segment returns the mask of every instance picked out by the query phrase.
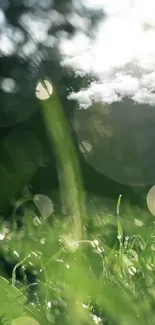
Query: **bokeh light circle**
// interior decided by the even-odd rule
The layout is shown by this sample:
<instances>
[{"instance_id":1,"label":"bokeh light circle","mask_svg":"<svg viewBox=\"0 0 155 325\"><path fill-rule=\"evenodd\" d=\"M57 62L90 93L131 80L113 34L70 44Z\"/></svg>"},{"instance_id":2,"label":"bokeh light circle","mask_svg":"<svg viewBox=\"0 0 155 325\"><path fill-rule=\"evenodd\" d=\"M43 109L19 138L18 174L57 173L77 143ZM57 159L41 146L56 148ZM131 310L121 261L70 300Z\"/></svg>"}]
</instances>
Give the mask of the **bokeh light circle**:
<instances>
[{"instance_id":1,"label":"bokeh light circle","mask_svg":"<svg viewBox=\"0 0 155 325\"><path fill-rule=\"evenodd\" d=\"M155 183L155 174L154 170L155 156L155 107L147 105L135 104L131 99L125 99L121 102L108 105L94 103L92 106L85 110L78 107L76 108L73 122L79 145L79 149L82 155L85 159L96 171L119 183L135 186L151 185Z\"/></svg>"},{"instance_id":2,"label":"bokeh light circle","mask_svg":"<svg viewBox=\"0 0 155 325\"><path fill-rule=\"evenodd\" d=\"M29 317L23 316L24 317L20 317L13 320L11 325L41 325L34 319Z\"/></svg>"},{"instance_id":3,"label":"bokeh light circle","mask_svg":"<svg viewBox=\"0 0 155 325\"><path fill-rule=\"evenodd\" d=\"M45 100L49 98L52 94L53 92L53 88L51 82L46 78L42 79L44 80L40 80L37 82L36 89L35 93L37 98L41 100Z\"/></svg>"},{"instance_id":4,"label":"bokeh light circle","mask_svg":"<svg viewBox=\"0 0 155 325\"><path fill-rule=\"evenodd\" d=\"M151 213L151 214L155 216L155 184L149 191L147 195L147 204L148 208Z\"/></svg>"},{"instance_id":5,"label":"bokeh light circle","mask_svg":"<svg viewBox=\"0 0 155 325\"><path fill-rule=\"evenodd\" d=\"M41 215L43 219L47 219L54 211L54 207L53 203L49 197L41 194L36 194L34 198L34 202Z\"/></svg>"}]
</instances>

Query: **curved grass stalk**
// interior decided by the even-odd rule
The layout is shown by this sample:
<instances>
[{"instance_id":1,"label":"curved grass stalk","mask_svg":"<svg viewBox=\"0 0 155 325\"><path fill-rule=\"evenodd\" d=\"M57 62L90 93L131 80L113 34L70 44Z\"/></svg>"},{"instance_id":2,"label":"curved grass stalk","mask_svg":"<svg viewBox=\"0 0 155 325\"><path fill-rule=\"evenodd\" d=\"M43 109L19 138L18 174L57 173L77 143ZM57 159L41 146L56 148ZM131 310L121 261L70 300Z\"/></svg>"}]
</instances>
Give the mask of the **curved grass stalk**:
<instances>
[{"instance_id":1,"label":"curved grass stalk","mask_svg":"<svg viewBox=\"0 0 155 325\"><path fill-rule=\"evenodd\" d=\"M57 95L55 89L52 95L49 94L49 98L41 102L42 108L42 113L49 139L51 144L54 149L58 173L60 189L61 200L63 205L66 209L67 215L71 217L72 221L72 234L74 240L81 240L84 234L84 230L87 223L87 216L85 206L85 199L83 185L78 161L75 147L73 143L70 131L69 125L65 117L61 103ZM42 81L43 87L47 88L44 81Z\"/></svg>"}]
</instances>

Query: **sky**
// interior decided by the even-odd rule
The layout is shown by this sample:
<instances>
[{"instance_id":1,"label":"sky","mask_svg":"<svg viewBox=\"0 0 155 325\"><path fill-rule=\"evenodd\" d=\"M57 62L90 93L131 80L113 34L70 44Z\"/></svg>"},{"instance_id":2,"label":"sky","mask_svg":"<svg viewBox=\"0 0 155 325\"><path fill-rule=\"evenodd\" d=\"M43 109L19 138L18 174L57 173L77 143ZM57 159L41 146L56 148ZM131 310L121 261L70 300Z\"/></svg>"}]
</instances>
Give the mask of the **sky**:
<instances>
[{"instance_id":1,"label":"sky","mask_svg":"<svg viewBox=\"0 0 155 325\"><path fill-rule=\"evenodd\" d=\"M94 76L96 81L92 82L87 89L82 89L77 93L71 92L68 98L77 100L82 108L88 108L92 103L92 101L101 102L109 104L120 101L127 96L135 102L152 105L155 104L155 10L155 0L84 0L86 6L96 9L104 9L105 17L99 24L93 34L95 34L95 39L91 40L82 32L77 32L70 41L64 39L61 43L60 49L63 55L62 65L70 67L74 70L76 75L84 76L89 75Z\"/></svg>"},{"instance_id":2,"label":"sky","mask_svg":"<svg viewBox=\"0 0 155 325\"><path fill-rule=\"evenodd\" d=\"M77 27L77 31L73 38L69 40L62 37L60 44L60 51L63 56L62 65L70 67L74 70L76 75L85 76L89 75L94 76L96 81L92 82L87 89L82 89L77 93L71 92L68 98L77 100L80 107L87 108L92 104L92 101L107 103L109 104L120 101L127 96L131 98L134 102L152 105L155 105L155 94L154 90L155 86L155 0L82 0L86 7L104 10L105 16L93 32L93 40L88 38L85 33L89 26L89 19L86 17L82 18L76 14L72 14L68 19ZM47 31L51 22L61 23L63 18L54 11L50 11L45 19L39 21L32 16L23 15L21 19L22 23L29 31L34 40L39 42L48 43L54 47L55 37L47 39ZM16 51L15 44L21 41L23 36L18 29L13 31L7 26L5 26L5 17L3 11L0 9L0 25L5 29L0 38L0 48L5 55L12 54ZM36 50L36 43L30 40L22 49L20 55L31 57ZM15 87L10 79L9 85L8 80L1 85L6 91L12 91Z\"/></svg>"}]
</instances>

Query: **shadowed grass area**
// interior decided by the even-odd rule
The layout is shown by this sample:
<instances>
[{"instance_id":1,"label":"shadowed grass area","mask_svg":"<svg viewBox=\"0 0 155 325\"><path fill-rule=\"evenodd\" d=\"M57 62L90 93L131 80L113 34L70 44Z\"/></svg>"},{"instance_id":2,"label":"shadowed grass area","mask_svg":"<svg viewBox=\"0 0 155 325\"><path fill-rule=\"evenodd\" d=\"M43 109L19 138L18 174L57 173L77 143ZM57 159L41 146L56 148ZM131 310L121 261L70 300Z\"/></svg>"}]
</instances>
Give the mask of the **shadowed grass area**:
<instances>
[{"instance_id":1,"label":"shadowed grass area","mask_svg":"<svg viewBox=\"0 0 155 325\"><path fill-rule=\"evenodd\" d=\"M21 194L21 191L24 186L29 183L33 175L35 174L39 167L42 153L42 149L40 144L35 136L32 132L28 131L17 130L10 133L0 145L0 151L1 155L0 160L0 178L1 182L0 193L0 213L7 213L9 206L15 198Z\"/></svg>"}]
</instances>

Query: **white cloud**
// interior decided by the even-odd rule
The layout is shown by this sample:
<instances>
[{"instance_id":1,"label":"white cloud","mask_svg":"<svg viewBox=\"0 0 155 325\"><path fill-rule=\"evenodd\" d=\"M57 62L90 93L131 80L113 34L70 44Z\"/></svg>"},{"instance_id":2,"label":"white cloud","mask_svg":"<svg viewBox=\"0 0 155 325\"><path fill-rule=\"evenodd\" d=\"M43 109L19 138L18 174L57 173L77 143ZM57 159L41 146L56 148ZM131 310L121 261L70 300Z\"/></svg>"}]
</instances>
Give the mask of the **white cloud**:
<instances>
[{"instance_id":1,"label":"white cloud","mask_svg":"<svg viewBox=\"0 0 155 325\"><path fill-rule=\"evenodd\" d=\"M84 89L76 94L72 93L69 98L78 100L81 106L85 108L91 105L92 100L110 103L121 100L123 97L128 96L138 103L147 103L151 105L155 104L155 94L153 93L155 85L155 0L149 0L85 0L86 5L93 8L103 8L106 14L106 18L100 23L96 32L96 37L94 41L89 39L81 33L75 35L72 40L64 40L61 44L61 51L64 56L63 65L72 67L76 74L83 76L89 74L96 77L98 81L91 83L89 89Z\"/></svg>"},{"instance_id":2,"label":"white cloud","mask_svg":"<svg viewBox=\"0 0 155 325\"><path fill-rule=\"evenodd\" d=\"M11 39L10 39L8 35L2 34L0 36L0 53L3 53L1 54L8 56L6 55L14 54L15 50L15 46Z\"/></svg>"},{"instance_id":3,"label":"white cloud","mask_svg":"<svg viewBox=\"0 0 155 325\"><path fill-rule=\"evenodd\" d=\"M116 14L120 12L128 10L128 9L130 6L131 1L129 0L85 0L83 1L85 5L85 6L94 9L101 9L103 8L106 14Z\"/></svg>"},{"instance_id":4,"label":"white cloud","mask_svg":"<svg viewBox=\"0 0 155 325\"><path fill-rule=\"evenodd\" d=\"M1 25L5 23L5 16L2 10L0 8L0 25L3 26Z\"/></svg>"}]
</instances>

